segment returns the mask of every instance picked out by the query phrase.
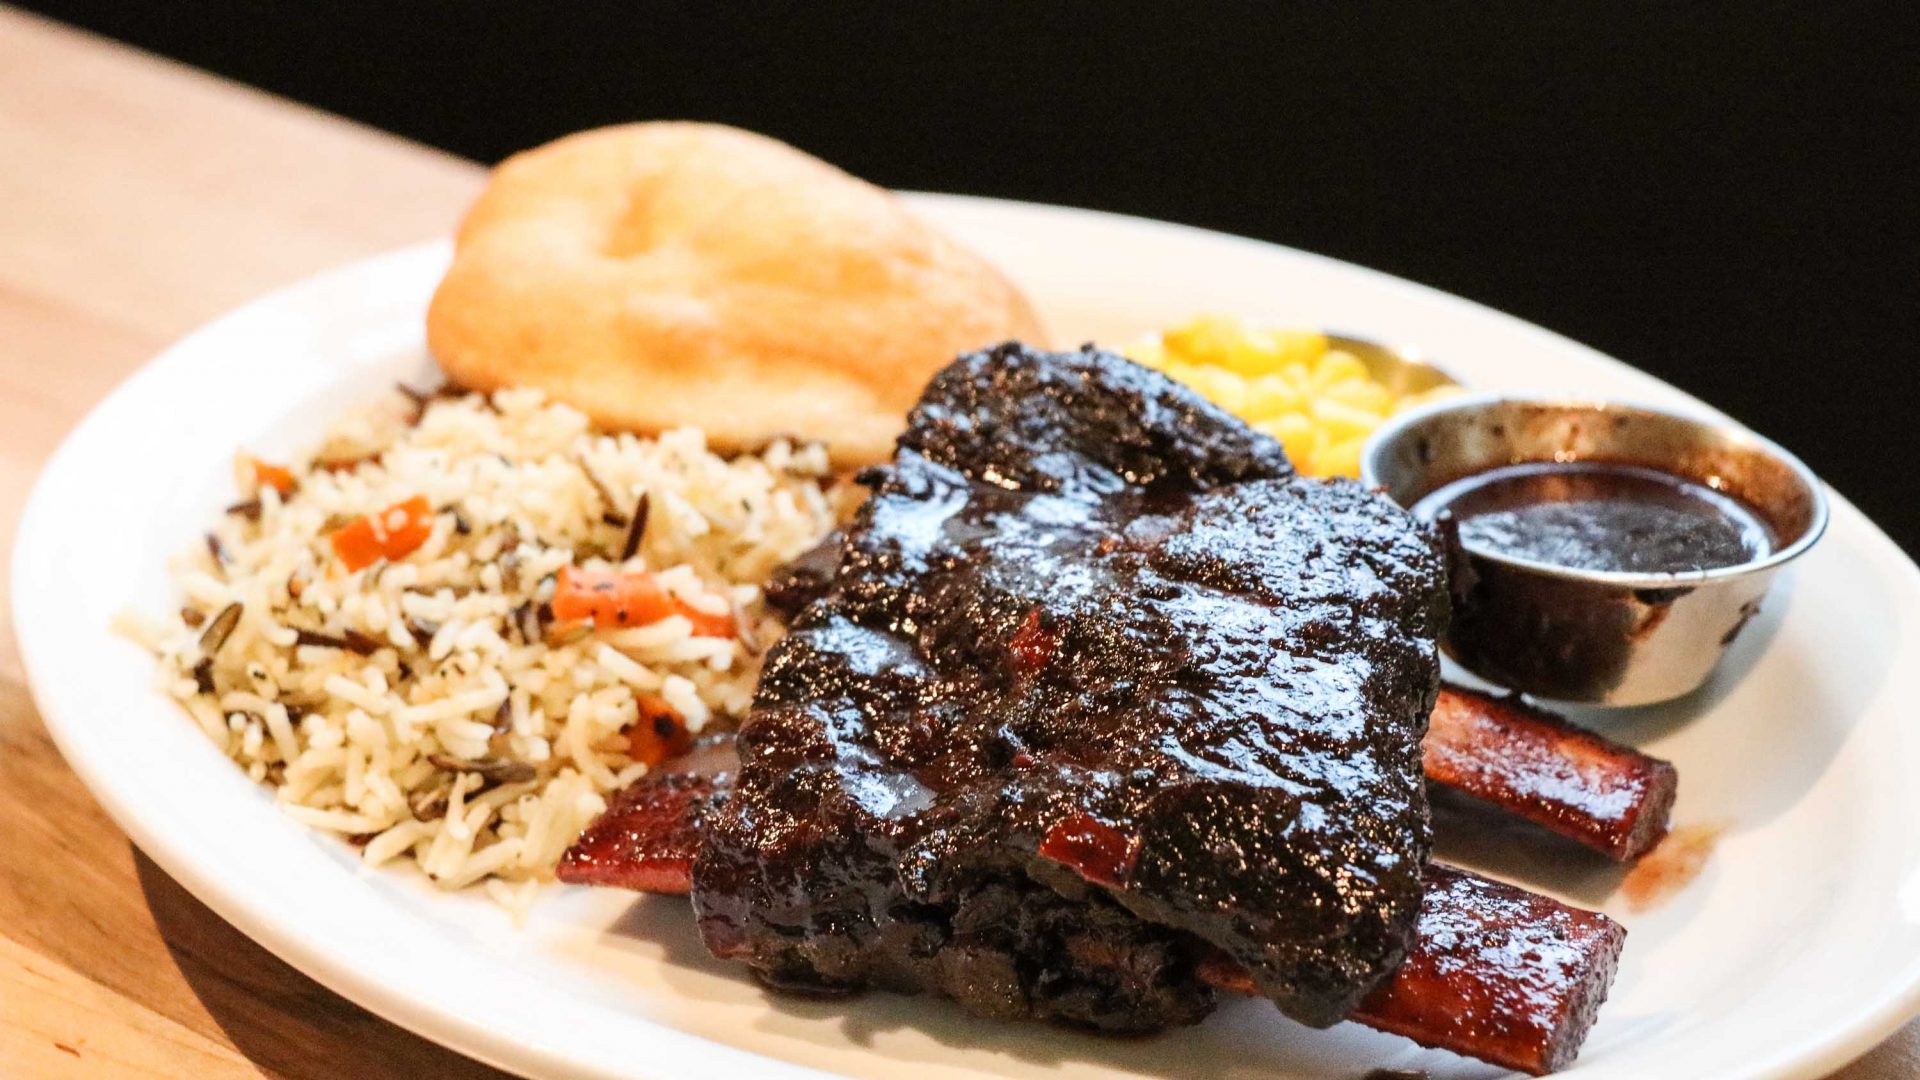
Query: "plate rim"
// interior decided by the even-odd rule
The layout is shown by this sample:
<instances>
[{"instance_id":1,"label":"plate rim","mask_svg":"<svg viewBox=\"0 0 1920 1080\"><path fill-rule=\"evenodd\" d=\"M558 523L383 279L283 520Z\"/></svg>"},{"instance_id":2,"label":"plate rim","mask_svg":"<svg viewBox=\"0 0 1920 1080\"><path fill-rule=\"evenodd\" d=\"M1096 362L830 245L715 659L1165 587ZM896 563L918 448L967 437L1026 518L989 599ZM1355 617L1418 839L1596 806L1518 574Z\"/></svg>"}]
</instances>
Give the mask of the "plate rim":
<instances>
[{"instance_id":1,"label":"plate rim","mask_svg":"<svg viewBox=\"0 0 1920 1080\"><path fill-rule=\"evenodd\" d=\"M430 997L410 999L327 952L324 934L301 931L256 910L221 881L180 838L144 820L110 779L105 766L85 753L73 735L77 720L47 683L48 653L58 644L31 630L30 556L47 548L41 537L51 529L52 484L95 427L138 393L162 366L255 311L285 302L290 296L367 275L378 267L446 258L452 242L444 237L399 247L333 267L271 290L206 322L146 360L85 413L41 466L19 516L9 572L15 637L34 707L67 764L139 849L221 918L304 974L377 1015L485 1063L510 1071L537 1069L541 1075L583 1075L583 1062L547 1044L514 1039ZM1573 349L1626 371L1703 411L1725 416L1710 405L1632 366L1540 325L1439 289L1377 270L1292 247L1188 225L1104 211L977 196L908 192L910 203L970 207L976 212L1078 217L1103 227L1175 233L1212 243L1226 242L1323 264L1501 321L1562 350ZM1859 1057L1920 1013L1920 953L1915 953L1898 979L1889 979L1874 1008L1753 1064L1743 1076L1777 1078L1823 1075ZM712 1040L662 1022L648 1021L650 1032L695 1044L715 1075L740 1075L725 1066L744 1065L788 1077L825 1077L835 1075ZM1920 591L1920 569L1876 524L1829 484L1834 522L1889 556ZM689 1073L647 1070L643 1075L680 1077ZM635 1075L588 1068L589 1075Z\"/></svg>"}]
</instances>

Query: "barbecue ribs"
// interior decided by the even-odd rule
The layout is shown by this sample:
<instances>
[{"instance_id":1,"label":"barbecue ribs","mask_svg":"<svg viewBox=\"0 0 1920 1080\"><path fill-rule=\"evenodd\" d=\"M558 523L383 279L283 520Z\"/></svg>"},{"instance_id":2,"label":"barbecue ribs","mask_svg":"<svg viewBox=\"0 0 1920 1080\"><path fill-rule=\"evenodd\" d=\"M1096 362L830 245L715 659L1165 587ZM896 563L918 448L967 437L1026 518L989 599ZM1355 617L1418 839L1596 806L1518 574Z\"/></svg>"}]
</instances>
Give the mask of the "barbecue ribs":
<instances>
[{"instance_id":1,"label":"barbecue ribs","mask_svg":"<svg viewBox=\"0 0 1920 1080\"><path fill-rule=\"evenodd\" d=\"M1440 561L1430 540L1398 508L1351 483L1298 480L1277 445L1168 380L1108 354L1042 354L1012 345L958 360L931 383L890 466L863 475L873 493L852 526L771 584L768 597L790 612L791 633L769 653L752 711L740 733L623 791L561 862L563 880L692 895L704 942L779 987L827 994L873 987L942 993L989 1017L1053 1019L1110 1031L1146 1031L1203 1017L1219 990L1259 993L1311 1025L1351 1018L1425 1042L1538 1073L1572 1058L1609 984L1625 931L1605 917L1427 862L1429 843L1421 742L1439 681L1434 639L1446 614ZM1453 727L1456 759L1479 762L1515 741L1539 748L1525 762L1577 790L1592 780L1555 748L1598 752L1541 718L1509 711ZM1457 768L1463 788L1502 804L1535 793L1526 773ZM1640 763L1618 747L1600 781ZM1635 795L1663 822L1660 788ZM1591 803L1561 792L1569 814Z\"/></svg>"},{"instance_id":2,"label":"barbecue ribs","mask_svg":"<svg viewBox=\"0 0 1920 1080\"><path fill-rule=\"evenodd\" d=\"M1429 863L1414 946L1393 976L1370 993L1348 1019L1433 1046L1538 1075L1572 1061L1608 992L1626 931L1610 919L1456 869ZM722 735L625 790L569 851L558 869L562 880L677 895L691 892L692 863L703 841L705 814L729 792L738 766L732 735ZM1222 955L1205 956L1192 974L1202 986L1184 985L1184 967L1171 967L1165 953L1125 923L1083 915L1079 933L1067 937L1065 951L1111 979L1132 980L1132 994L1161 997L1162 1006L1206 1007L1209 989L1257 993L1247 972Z\"/></svg>"},{"instance_id":3,"label":"barbecue ribs","mask_svg":"<svg viewBox=\"0 0 1920 1080\"><path fill-rule=\"evenodd\" d=\"M873 493L842 540L832 581L769 655L740 744L742 763L733 796L712 809L693 869L693 897L705 944L778 986L824 993L871 987L940 992L985 1015L1051 1018L1113 1030L1146 1030L1197 1019L1212 1001L1191 971L1202 954L1224 953L1287 1013L1316 1026L1338 1022L1406 956L1429 845L1419 743L1439 680L1434 640L1446 613L1440 558L1429 540L1398 507L1352 483L1297 480L1278 445L1161 375L1097 351L1049 355L1010 345L958 360L935 378L910 420L893 463L863 477Z\"/></svg>"}]
</instances>

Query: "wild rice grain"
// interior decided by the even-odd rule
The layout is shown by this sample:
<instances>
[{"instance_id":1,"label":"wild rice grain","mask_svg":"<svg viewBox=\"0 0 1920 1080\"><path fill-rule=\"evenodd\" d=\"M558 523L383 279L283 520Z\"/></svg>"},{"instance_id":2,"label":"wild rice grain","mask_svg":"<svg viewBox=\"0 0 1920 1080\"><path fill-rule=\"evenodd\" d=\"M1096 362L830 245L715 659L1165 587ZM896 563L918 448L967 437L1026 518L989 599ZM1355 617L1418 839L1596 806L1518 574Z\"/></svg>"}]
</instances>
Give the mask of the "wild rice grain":
<instances>
[{"instance_id":1,"label":"wild rice grain","mask_svg":"<svg viewBox=\"0 0 1920 1080\"><path fill-rule=\"evenodd\" d=\"M709 452L700 433L683 429L648 439L592 431L583 415L522 390L483 396L452 391L408 395L344 420L313 459L291 465L298 487L283 500L270 490L220 520L204 554L175 564L180 606L165 620L116 620L163 659L156 679L226 753L275 792L286 813L313 827L366 840L361 856L370 866L405 860L448 889L483 883L488 895L522 914L562 852L618 786L643 773L620 733L638 714L636 695L659 695L692 727L737 718L750 699L761 647L781 632L760 596L768 571L814 546L861 493L824 487L825 454L777 443L762 453L724 458ZM733 638L695 638L684 616L612 631L554 626L550 604L559 570L648 569L674 597L702 612L734 612ZM439 510L427 539L411 552L350 573L335 559L328 536L346 523L418 496Z\"/></svg>"}]
</instances>

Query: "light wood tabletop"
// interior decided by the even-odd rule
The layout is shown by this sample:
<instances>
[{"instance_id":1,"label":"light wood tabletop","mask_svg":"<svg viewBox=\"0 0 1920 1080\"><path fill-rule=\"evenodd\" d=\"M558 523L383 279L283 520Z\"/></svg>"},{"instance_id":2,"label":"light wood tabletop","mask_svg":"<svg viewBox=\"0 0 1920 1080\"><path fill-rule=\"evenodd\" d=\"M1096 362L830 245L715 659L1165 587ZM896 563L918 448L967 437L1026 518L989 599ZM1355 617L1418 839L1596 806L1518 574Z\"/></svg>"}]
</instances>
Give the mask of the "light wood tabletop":
<instances>
[{"instance_id":1,"label":"light wood tabletop","mask_svg":"<svg viewBox=\"0 0 1920 1080\"><path fill-rule=\"evenodd\" d=\"M22 502L38 468L84 411L158 349L229 307L327 266L447 232L479 188L483 174L470 163L8 9L0 8L0 542L9 558ZM9 616L0 616L0 1075L62 1077L454 1077L498 1074L375 1017L314 983L231 928L134 849L63 763L31 705ZM1845 1080L1890 1080L1920 1075L1920 1027L1915 1025L1838 1075Z\"/></svg>"}]
</instances>

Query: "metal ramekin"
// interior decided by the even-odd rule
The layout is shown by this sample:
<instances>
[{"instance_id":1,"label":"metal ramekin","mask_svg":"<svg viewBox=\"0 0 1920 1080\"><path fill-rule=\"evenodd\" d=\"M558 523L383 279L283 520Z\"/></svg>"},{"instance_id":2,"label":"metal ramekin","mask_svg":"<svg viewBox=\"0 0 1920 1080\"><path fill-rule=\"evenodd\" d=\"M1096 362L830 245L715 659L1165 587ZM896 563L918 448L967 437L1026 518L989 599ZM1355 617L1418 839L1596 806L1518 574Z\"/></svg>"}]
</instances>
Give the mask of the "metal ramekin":
<instances>
[{"instance_id":1,"label":"metal ramekin","mask_svg":"<svg viewBox=\"0 0 1920 1080\"><path fill-rule=\"evenodd\" d=\"M1810 548L1824 532L1829 513L1822 483L1801 461L1775 444L1736 425L1617 403L1520 399L1483 395L1452 399L1394 418L1373 434L1362 455L1362 478L1407 507L1447 483L1494 467L1528 462L1588 460L1661 469L1738 498L1759 514L1775 535L1770 554L1741 565L1697 571L1653 574L1588 571L1465 550L1449 543L1454 617L1443 647L1461 665L1492 682L1550 700L1617 706L1649 704L1681 696L1702 685L1760 604L1779 569Z\"/></svg>"}]
</instances>

